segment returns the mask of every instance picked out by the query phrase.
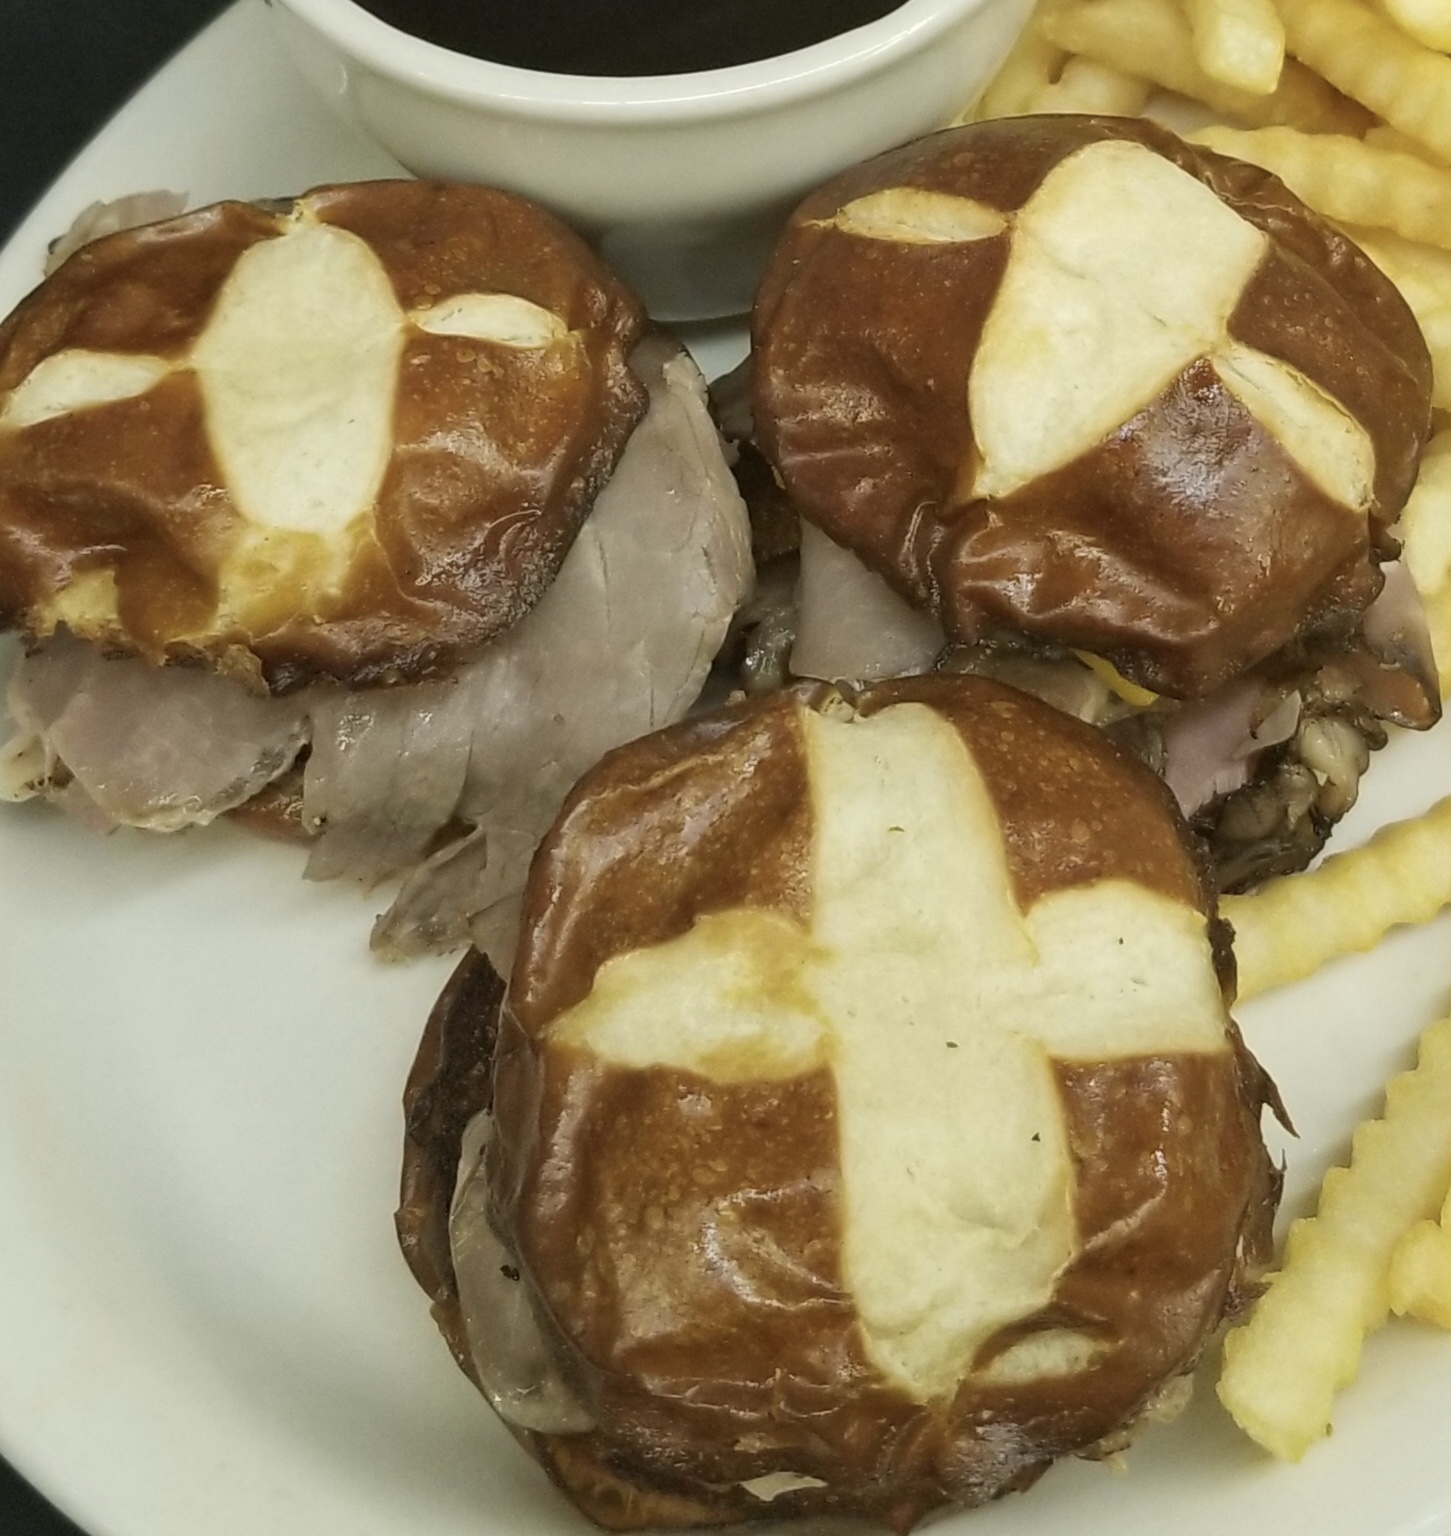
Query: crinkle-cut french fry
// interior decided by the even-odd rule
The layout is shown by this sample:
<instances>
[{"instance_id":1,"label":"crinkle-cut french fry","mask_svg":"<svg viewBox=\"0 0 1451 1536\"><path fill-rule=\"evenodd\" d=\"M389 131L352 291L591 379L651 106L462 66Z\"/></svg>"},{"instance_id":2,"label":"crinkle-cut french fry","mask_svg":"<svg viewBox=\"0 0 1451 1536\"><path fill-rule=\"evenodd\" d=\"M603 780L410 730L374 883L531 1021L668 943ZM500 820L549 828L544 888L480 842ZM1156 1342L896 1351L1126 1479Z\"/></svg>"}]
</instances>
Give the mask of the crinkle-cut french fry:
<instances>
[{"instance_id":1,"label":"crinkle-cut french fry","mask_svg":"<svg viewBox=\"0 0 1451 1536\"><path fill-rule=\"evenodd\" d=\"M1408 240L1389 231L1346 225L1344 230L1395 284L1414 314L1431 353L1433 365L1433 405L1451 408L1451 251Z\"/></svg>"},{"instance_id":2,"label":"crinkle-cut french fry","mask_svg":"<svg viewBox=\"0 0 1451 1536\"><path fill-rule=\"evenodd\" d=\"M1450 162L1438 158L1430 148L1387 124L1376 123L1362 135L1362 141L1373 148L1413 155L1438 166L1444 166Z\"/></svg>"},{"instance_id":3,"label":"crinkle-cut french fry","mask_svg":"<svg viewBox=\"0 0 1451 1536\"><path fill-rule=\"evenodd\" d=\"M1427 922L1451 902L1451 797L1446 797L1424 815L1385 826L1361 847L1332 855L1313 871L1272 879L1250 894L1223 898L1221 912L1233 927L1241 1000L1306 977L1336 957L1371 950L1395 927Z\"/></svg>"},{"instance_id":4,"label":"crinkle-cut french fry","mask_svg":"<svg viewBox=\"0 0 1451 1536\"><path fill-rule=\"evenodd\" d=\"M1392 271L1387 273L1399 284L1403 278L1408 286L1424 289L1426 296L1438 295L1442 304L1451 303L1451 249L1422 241L1415 241L1384 228L1346 223L1341 225L1345 233L1379 262L1383 258Z\"/></svg>"},{"instance_id":5,"label":"crinkle-cut french fry","mask_svg":"<svg viewBox=\"0 0 1451 1536\"><path fill-rule=\"evenodd\" d=\"M1451 59L1416 44L1382 15L1356 0L1278 0L1290 52L1349 96L1364 104L1393 126L1430 147L1442 159L1451 158Z\"/></svg>"},{"instance_id":6,"label":"crinkle-cut french fry","mask_svg":"<svg viewBox=\"0 0 1451 1536\"><path fill-rule=\"evenodd\" d=\"M1392 1252L1389 1277L1390 1308L1398 1315L1408 1315L1442 1328L1451 1329L1451 1193L1447 1194L1438 1220L1429 1219L1415 1223L1400 1239Z\"/></svg>"},{"instance_id":7,"label":"crinkle-cut french fry","mask_svg":"<svg viewBox=\"0 0 1451 1536\"><path fill-rule=\"evenodd\" d=\"M1220 83L1259 95L1268 95L1278 84L1285 54L1284 29L1272 0L1184 0L1198 63L1206 75Z\"/></svg>"},{"instance_id":8,"label":"crinkle-cut french fry","mask_svg":"<svg viewBox=\"0 0 1451 1536\"><path fill-rule=\"evenodd\" d=\"M1445 52L1451 51L1451 0L1381 0L1382 9L1400 28L1426 47Z\"/></svg>"},{"instance_id":9,"label":"crinkle-cut french fry","mask_svg":"<svg viewBox=\"0 0 1451 1536\"><path fill-rule=\"evenodd\" d=\"M1141 113L1148 101L1151 89L1148 82L1092 59L1076 56L1068 59L1056 81L1043 87L1030 98L1024 109L1025 113L1080 113L1125 116L1135 116Z\"/></svg>"},{"instance_id":10,"label":"crinkle-cut french fry","mask_svg":"<svg viewBox=\"0 0 1451 1536\"><path fill-rule=\"evenodd\" d=\"M1310 135L1282 127L1248 131L1213 126L1191 135L1192 140L1220 153L1257 164L1273 172L1308 205L1325 216L1341 222L1390 229L1407 238L1451 249L1451 167L1442 168L1416 156L1379 149L1342 134Z\"/></svg>"},{"instance_id":11,"label":"crinkle-cut french fry","mask_svg":"<svg viewBox=\"0 0 1451 1536\"><path fill-rule=\"evenodd\" d=\"M1288 124L1310 131L1340 132L1360 135L1372 124L1372 116L1301 65L1287 60L1275 91L1262 97L1211 80L1196 60L1188 20L1173 0L1081 0L1042 17L1039 26L1045 37L1070 54L1082 54L1210 106L1215 112L1252 124Z\"/></svg>"},{"instance_id":12,"label":"crinkle-cut french fry","mask_svg":"<svg viewBox=\"0 0 1451 1536\"><path fill-rule=\"evenodd\" d=\"M1441 430L1431 440L1424 451L1416 484L1401 515L1399 529L1403 544L1402 555L1423 598L1428 601L1451 591L1451 430ZM1437 652L1444 681L1451 656L1444 658Z\"/></svg>"},{"instance_id":13,"label":"crinkle-cut french fry","mask_svg":"<svg viewBox=\"0 0 1451 1536\"><path fill-rule=\"evenodd\" d=\"M1066 0L1041 0L1004 61L977 101L962 114L961 122L1020 115L1026 112L1033 96L1056 80L1067 56L1065 50L1050 41L1043 33L1042 22L1045 17L1061 8Z\"/></svg>"},{"instance_id":14,"label":"crinkle-cut french fry","mask_svg":"<svg viewBox=\"0 0 1451 1536\"><path fill-rule=\"evenodd\" d=\"M1451 695L1451 587L1447 587L1423 599L1427 624L1437 665L1443 699Z\"/></svg>"},{"instance_id":15,"label":"crinkle-cut french fry","mask_svg":"<svg viewBox=\"0 0 1451 1536\"><path fill-rule=\"evenodd\" d=\"M1252 97L1213 81L1198 64L1187 18L1173 0L1082 0L1042 19L1042 30L1054 42L1071 53L1082 54L1233 115Z\"/></svg>"},{"instance_id":16,"label":"crinkle-cut french fry","mask_svg":"<svg viewBox=\"0 0 1451 1536\"><path fill-rule=\"evenodd\" d=\"M1332 1169L1322 1185L1317 1216L1292 1224L1282 1266L1244 1325L1228 1334L1218 1394L1242 1429L1277 1457L1296 1461L1313 1442L1328 1432L1335 1390L1357 1375L1365 1335L1382 1325L1388 1316L1390 1253L1403 1232L1438 1209L1451 1178L1451 1018L1433 1025L1422 1035L1417 1067L1389 1083L1383 1117L1363 1123L1354 1134L1350 1167Z\"/></svg>"}]
</instances>

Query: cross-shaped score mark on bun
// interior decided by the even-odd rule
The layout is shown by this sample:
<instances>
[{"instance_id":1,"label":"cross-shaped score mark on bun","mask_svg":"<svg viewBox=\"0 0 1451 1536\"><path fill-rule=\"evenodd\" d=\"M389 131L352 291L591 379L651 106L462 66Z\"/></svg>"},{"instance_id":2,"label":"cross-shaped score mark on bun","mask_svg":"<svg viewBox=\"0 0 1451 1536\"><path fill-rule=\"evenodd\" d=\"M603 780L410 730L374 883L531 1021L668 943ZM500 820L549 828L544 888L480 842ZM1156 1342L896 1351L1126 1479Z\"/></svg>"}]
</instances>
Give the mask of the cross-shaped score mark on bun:
<instances>
[{"instance_id":1,"label":"cross-shaped score mark on bun","mask_svg":"<svg viewBox=\"0 0 1451 1536\"><path fill-rule=\"evenodd\" d=\"M393 454L396 399L409 338L427 332L516 350L571 346L571 332L560 316L514 294L452 294L405 312L380 257L359 235L318 220L306 203L299 203L273 238L253 244L239 255L192 345L168 357L68 348L45 356L4 399L0 431L20 432L60 417L147 395L169 377L191 375L201 396L204 436L232 512L231 548L220 566L218 606L226 621L246 623L256 605L270 602L266 575L292 575L292 601L317 602L343 582L361 541L372 536L376 501ZM54 613L83 634L115 621L115 585L92 581L81 595L68 588L57 594ZM88 597L110 603L112 612L85 612Z\"/></svg>"},{"instance_id":2,"label":"cross-shaped score mark on bun","mask_svg":"<svg viewBox=\"0 0 1451 1536\"><path fill-rule=\"evenodd\" d=\"M667 1066L729 1083L829 1068L835 1088L840 1139L845 1279L877 1367L914 1400L950 1397L988 1338L1048 1306L1057 1277L1077 1250L1072 1162L1052 1061L1226 1050L1224 1008L1201 913L1123 880L1053 892L1022 913L1015 898L997 815L963 740L946 719L912 702L854 720L802 711L813 812L811 911L805 930L778 913L745 909L710 915L669 944L621 955L601 968L590 997L551 1026L550 1037L631 1069ZM1097 1341L1065 1330L1034 1364L1043 1377L1080 1367Z\"/></svg>"},{"instance_id":3,"label":"cross-shaped score mark on bun","mask_svg":"<svg viewBox=\"0 0 1451 1536\"><path fill-rule=\"evenodd\" d=\"M1085 454L1147 407L1196 359L1208 358L1221 382L1327 495L1360 514L1371 505L1375 475L1375 448L1364 428L1339 402L1292 365L1232 339L1228 323L1269 245L1268 238L1192 177L1143 145L1111 140L1086 146L1060 162L1023 207L1010 215L972 199L907 186L871 193L846 205L834 218L834 228L857 237L909 244L950 244L1011 234L1012 250L973 364L967 393L978 457L966 485L971 496L1002 497Z\"/></svg>"},{"instance_id":4,"label":"cross-shaped score mark on bun","mask_svg":"<svg viewBox=\"0 0 1451 1536\"><path fill-rule=\"evenodd\" d=\"M1141 144L1109 141L1084 147L1055 167L1015 219L1012 254L979 348L969 387L972 417L982 458L973 493L1001 497L1049 470L1062 467L1107 437L1151 403L1197 358L1208 358L1222 382L1329 497L1362 514L1371 502L1376 457L1369 436L1346 409L1292 366L1231 338L1229 321L1269 246L1269 239L1193 177Z\"/></svg>"},{"instance_id":5,"label":"cross-shaped score mark on bun","mask_svg":"<svg viewBox=\"0 0 1451 1536\"><path fill-rule=\"evenodd\" d=\"M1147 407L1197 358L1210 360L1220 382L1328 496L1360 514L1370 506L1377 471L1375 446L1355 416L1300 370L1230 336L1230 318L1269 246L1268 239L1200 182L1141 144L1111 141L1086 146L1060 162L1022 208L1010 215L976 200L909 186L891 187L848 202L832 221L834 228L859 238L906 244L954 244L1011 235L1012 250L966 386L977 452L963 482L969 496L1004 496L1087 452Z\"/></svg>"}]
</instances>

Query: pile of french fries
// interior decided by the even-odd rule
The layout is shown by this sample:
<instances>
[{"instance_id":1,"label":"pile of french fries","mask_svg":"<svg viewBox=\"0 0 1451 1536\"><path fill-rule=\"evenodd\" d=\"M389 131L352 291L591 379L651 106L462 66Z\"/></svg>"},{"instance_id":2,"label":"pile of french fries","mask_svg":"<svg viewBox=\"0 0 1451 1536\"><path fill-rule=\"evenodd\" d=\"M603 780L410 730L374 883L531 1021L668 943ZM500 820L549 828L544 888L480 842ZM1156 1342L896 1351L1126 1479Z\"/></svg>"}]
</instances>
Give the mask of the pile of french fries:
<instances>
[{"instance_id":1,"label":"pile of french fries","mask_svg":"<svg viewBox=\"0 0 1451 1536\"><path fill-rule=\"evenodd\" d=\"M1344 230L1399 288L1425 335L1434 366L1434 433L1399 529L1406 559L1426 604L1443 692L1451 694L1451 0L1040 0L1027 29L966 120L1051 112L1153 115L1207 148L1270 169L1315 211ZM1275 1456L1293 1460L1329 1431L1334 1391L1355 1377L1364 1338L1394 1311L1451 1329L1451 1018L1424 1032L1417 1066L1388 1085L1385 1114L1357 1131L1349 1166L1330 1171L1315 1216L1291 1226L1281 1264L1246 1324L1228 1334L1219 1395L1241 1427ZM1241 998L1301 979L1337 956L1370 949L1397 925L1426 922L1451 903L1451 798L1450 794L1423 816L1388 827L1363 846L1222 904L1235 929Z\"/></svg>"}]
</instances>

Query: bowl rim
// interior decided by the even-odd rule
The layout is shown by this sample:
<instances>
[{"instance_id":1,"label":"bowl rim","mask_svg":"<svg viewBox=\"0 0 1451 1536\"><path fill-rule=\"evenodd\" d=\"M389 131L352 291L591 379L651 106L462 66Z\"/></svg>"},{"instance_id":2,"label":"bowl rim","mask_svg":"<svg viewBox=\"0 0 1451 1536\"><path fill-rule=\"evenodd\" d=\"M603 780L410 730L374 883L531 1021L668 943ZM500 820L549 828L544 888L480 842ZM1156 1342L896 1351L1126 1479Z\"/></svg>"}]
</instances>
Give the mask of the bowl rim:
<instances>
[{"instance_id":1,"label":"bowl rim","mask_svg":"<svg viewBox=\"0 0 1451 1536\"><path fill-rule=\"evenodd\" d=\"M512 114L601 125L632 126L757 113L837 90L927 46L968 15L1000 5L1003 0L905 0L881 18L809 46L757 62L686 74L622 77L572 75L529 70L461 54L411 35L374 16L354 0L269 0L311 27L349 59L386 78L456 104L496 108Z\"/></svg>"}]
</instances>

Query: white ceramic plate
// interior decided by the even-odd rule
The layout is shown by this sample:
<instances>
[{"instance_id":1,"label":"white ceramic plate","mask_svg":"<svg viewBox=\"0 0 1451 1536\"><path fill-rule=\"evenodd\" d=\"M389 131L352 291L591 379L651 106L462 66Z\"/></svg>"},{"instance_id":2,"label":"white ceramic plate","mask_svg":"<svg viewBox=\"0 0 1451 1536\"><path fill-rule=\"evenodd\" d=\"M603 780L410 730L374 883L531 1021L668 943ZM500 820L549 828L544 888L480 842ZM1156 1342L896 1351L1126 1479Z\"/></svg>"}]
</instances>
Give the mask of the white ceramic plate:
<instances>
[{"instance_id":1,"label":"white ceramic plate","mask_svg":"<svg viewBox=\"0 0 1451 1536\"><path fill-rule=\"evenodd\" d=\"M121 834L102 840L40 806L0 810L0 1448L93 1536L494 1536L585 1531L454 1368L392 1241L401 1124L398 1097L423 1020L449 965L378 966L365 951L374 902L350 889L302 883L298 853L223 829L171 839ZM1398 1323L1370 1342L1361 1382L1342 1399L1334 1437L1295 1468L1268 1464L1225 1421L1206 1382L1184 1420L1146 1435L1121 1475L1095 1464L1058 1467L1031 1493L938 1527L971 1536L1145 1536L1275 1532L1280 1536L1425 1536L1451 1531L1451 1339ZM45 244L90 200L154 186L188 191L194 201L291 193L317 181L391 173L391 161L320 107L275 49L262 0L241 0L147 88L67 173L0 258L0 311L36 281ZM1287 1210L1296 1213L1425 1025L1445 1009L1451 980L1451 923L1440 922L1240 1012L1249 1040L1278 1079L1302 1133L1291 1149ZM1341 843L1451 791L1451 725L1383 752ZM708 364L729 362L738 334L695 336Z\"/></svg>"}]
</instances>

